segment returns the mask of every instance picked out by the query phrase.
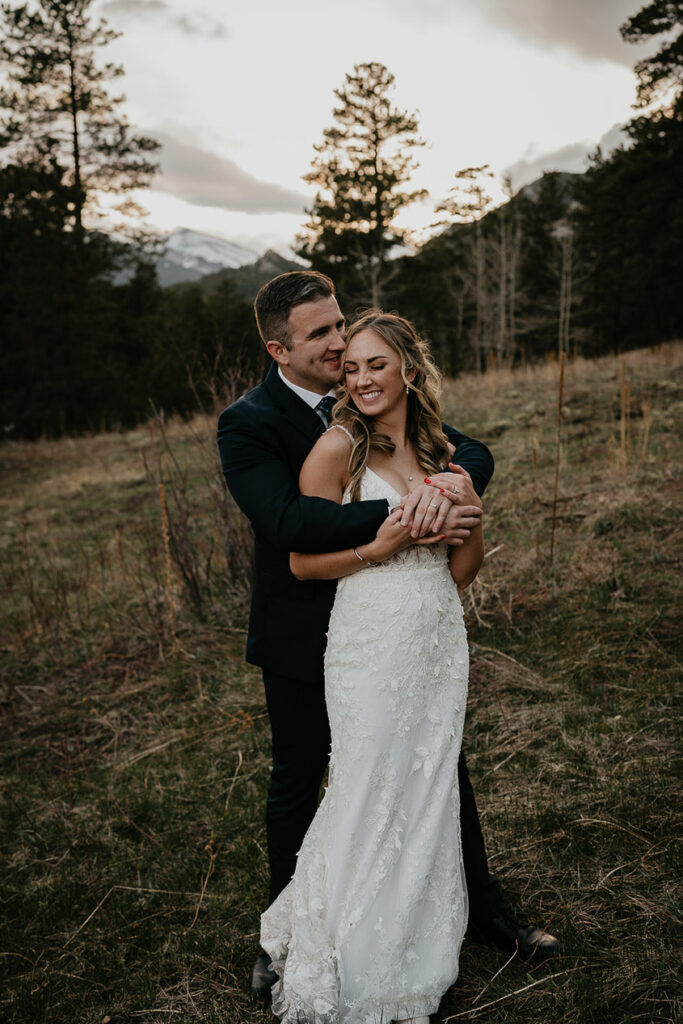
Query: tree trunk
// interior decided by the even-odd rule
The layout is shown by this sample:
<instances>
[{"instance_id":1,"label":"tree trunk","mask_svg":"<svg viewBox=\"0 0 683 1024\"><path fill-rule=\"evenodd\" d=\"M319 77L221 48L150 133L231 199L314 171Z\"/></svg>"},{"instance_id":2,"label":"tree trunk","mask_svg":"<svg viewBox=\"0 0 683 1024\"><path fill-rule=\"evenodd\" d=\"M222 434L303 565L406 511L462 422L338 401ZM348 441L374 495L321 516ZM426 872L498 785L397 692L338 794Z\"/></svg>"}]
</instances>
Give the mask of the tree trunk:
<instances>
[{"instance_id":1,"label":"tree trunk","mask_svg":"<svg viewBox=\"0 0 683 1024\"><path fill-rule=\"evenodd\" d=\"M508 228L506 215L502 213L500 223L499 254L498 320L496 354L500 365L505 359L507 346L507 326L508 298L507 291L509 258L508 247Z\"/></svg>"},{"instance_id":2,"label":"tree trunk","mask_svg":"<svg viewBox=\"0 0 683 1024\"><path fill-rule=\"evenodd\" d=\"M379 153L381 141L376 130L373 141L374 146L373 159L373 169L375 180L375 248L372 278L372 307L380 308L383 301L383 282L385 257L384 234L384 221L383 214L381 180L379 164Z\"/></svg>"},{"instance_id":3,"label":"tree trunk","mask_svg":"<svg viewBox=\"0 0 683 1024\"><path fill-rule=\"evenodd\" d=\"M560 239L561 262L560 271L560 289L558 327L558 358L564 353L569 354L571 303L572 273L572 234L569 232Z\"/></svg>"},{"instance_id":4,"label":"tree trunk","mask_svg":"<svg viewBox=\"0 0 683 1024\"><path fill-rule=\"evenodd\" d=\"M521 219L518 213L515 213L515 219L510 250L509 266L508 307L508 331L509 345L507 355L511 366L516 358L517 344L517 304L519 277L519 268L521 249Z\"/></svg>"},{"instance_id":5,"label":"tree trunk","mask_svg":"<svg viewBox=\"0 0 683 1024\"><path fill-rule=\"evenodd\" d=\"M74 181L74 225L78 247L82 252L83 242L83 191L81 173L81 163L76 78L76 60L74 49L73 35L67 18L65 17L64 26L69 46L70 109L72 128L72 146Z\"/></svg>"},{"instance_id":6,"label":"tree trunk","mask_svg":"<svg viewBox=\"0 0 683 1024\"><path fill-rule=\"evenodd\" d=\"M476 223L475 249L476 271L476 313L474 337L474 344L476 367L477 374L483 369L482 356L484 325L485 293L484 295L485 269L484 262L485 258L483 233L479 219Z\"/></svg>"}]
</instances>

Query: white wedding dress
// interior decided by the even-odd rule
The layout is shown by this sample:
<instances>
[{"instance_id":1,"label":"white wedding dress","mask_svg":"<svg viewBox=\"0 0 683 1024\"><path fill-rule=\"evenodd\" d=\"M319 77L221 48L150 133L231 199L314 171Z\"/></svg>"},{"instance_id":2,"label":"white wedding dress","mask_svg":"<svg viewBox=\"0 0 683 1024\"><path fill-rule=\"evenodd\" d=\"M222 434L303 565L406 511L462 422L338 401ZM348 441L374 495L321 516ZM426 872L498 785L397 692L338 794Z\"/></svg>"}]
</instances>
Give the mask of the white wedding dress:
<instances>
[{"instance_id":1,"label":"white wedding dress","mask_svg":"<svg viewBox=\"0 0 683 1024\"><path fill-rule=\"evenodd\" d=\"M325 795L300 849L294 878L262 916L261 941L280 979L273 988L273 1011L286 1024L378 1024L437 1012L442 995L457 978L460 949L467 921L467 896L461 848L457 767L465 713L468 675L468 650L460 598L448 568L446 545L412 547L382 563L340 580L330 622L325 663L327 704L332 738L329 780ZM362 481L362 498L400 498L387 482L367 468Z\"/></svg>"}]
</instances>

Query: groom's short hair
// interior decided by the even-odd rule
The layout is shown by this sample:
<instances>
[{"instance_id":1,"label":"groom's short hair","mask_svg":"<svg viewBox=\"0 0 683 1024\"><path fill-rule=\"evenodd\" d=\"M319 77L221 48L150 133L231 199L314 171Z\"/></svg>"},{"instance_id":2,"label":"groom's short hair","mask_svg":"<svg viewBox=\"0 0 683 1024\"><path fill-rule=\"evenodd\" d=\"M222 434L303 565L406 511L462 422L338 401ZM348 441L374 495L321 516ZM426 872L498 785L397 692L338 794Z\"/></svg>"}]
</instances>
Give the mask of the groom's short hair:
<instances>
[{"instance_id":1,"label":"groom's short hair","mask_svg":"<svg viewBox=\"0 0 683 1024\"><path fill-rule=\"evenodd\" d=\"M281 274L267 282L258 292L254 305L255 314L258 328L263 341L276 340L287 348L291 348L291 338L289 326L289 314L291 309L297 305L336 295L334 285L329 277L316 271L301 270Z\"/></svg>"}]
</instances>

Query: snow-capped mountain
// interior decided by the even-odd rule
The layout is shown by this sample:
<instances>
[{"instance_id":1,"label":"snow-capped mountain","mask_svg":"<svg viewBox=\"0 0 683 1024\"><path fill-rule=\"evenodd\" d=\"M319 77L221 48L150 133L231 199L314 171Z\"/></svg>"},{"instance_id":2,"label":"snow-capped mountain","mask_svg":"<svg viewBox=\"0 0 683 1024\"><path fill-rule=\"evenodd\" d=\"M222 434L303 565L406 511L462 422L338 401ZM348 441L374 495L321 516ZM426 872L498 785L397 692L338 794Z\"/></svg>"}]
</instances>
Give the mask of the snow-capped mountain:
<instances>
[{"instance_id":1,"label":"snow-capped mountain","mask_svg":"<svg viewBox=\"0 0 683 1024\"><path fill-rule=\"evenodd\" d=\"M215 273L226 268L236 268L254 263L260 257L257 252L224 239L194 231L186 228L179 228L171 232L166 241L166 254L157 260L157 270L160 284L164 286L181 282L198 280L205 275Z\"/></svg>"}]
</instances>

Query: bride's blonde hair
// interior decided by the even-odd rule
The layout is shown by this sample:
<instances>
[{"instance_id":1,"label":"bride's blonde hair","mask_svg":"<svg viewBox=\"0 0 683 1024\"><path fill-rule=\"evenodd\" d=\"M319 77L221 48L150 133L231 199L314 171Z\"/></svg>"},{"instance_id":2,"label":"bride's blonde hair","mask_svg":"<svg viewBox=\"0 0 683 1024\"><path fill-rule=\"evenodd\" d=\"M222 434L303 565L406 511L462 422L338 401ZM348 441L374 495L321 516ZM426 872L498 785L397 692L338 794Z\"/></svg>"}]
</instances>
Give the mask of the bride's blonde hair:
<instances>
[{"instance_id":1,"label":"bride's blonde hair","mask_svg":"<svg viewBox=\"0 0 683 1024\"><path fill-rule=\"evenodd\" d=\"M441 374L433 362L426 342L420 338L412 324L401 316L376 309L367 312L352 324L347 333L347 348L353 337L362 331L372 329L400 356L402 377L408 389L407 418L407 437L413 446L420 467L429 473L439 472L448 463L449 451L447 439L442 428L439 398L441 382ZM332 411L332 422L340 424L350 431L353 441L349 462L351 501L359 501L361 480L370 452L375 451L390 454L394 452L396 446L389 437L376 430L373 418L359 410L352 400L343 376L337 392L337 401ZM413 370L415 375L411 381L408 376Z\"/></svg>"}]
</instances>

